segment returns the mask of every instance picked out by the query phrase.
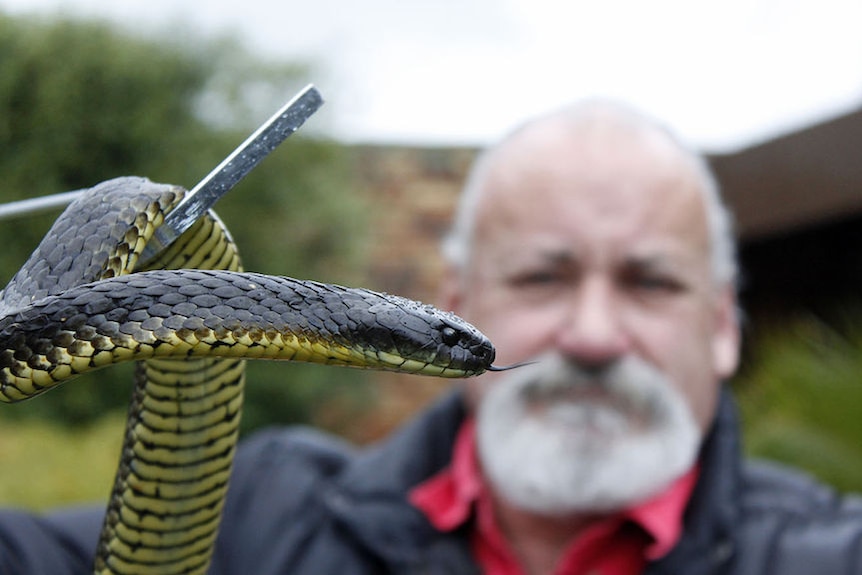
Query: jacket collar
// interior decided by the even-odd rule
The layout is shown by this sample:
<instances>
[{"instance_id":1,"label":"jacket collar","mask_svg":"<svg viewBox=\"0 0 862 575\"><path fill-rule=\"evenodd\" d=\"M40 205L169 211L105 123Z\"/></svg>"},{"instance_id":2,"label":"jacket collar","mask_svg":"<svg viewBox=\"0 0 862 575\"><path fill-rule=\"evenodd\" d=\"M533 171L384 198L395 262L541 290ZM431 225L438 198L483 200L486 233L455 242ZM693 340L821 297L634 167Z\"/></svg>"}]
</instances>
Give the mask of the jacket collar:
<instances>
[{"instance_id":1,"label":"jacket collar","mask_svg":"<svg viewBox=\"0 0 862 575\"><path fill-rule=\"evenodd\" d=\"M435 531L424 516L407 501L409 490L449 464L453 444L466 412L461 393L451 393L383 442L361 453L347 467L326 495L331 513L371 552L391 564L403 566L414 562L430 548L439 547L455 554L468 554L466 545L458 542L458 534L442 535ZM678 545L666 556L648 568L648 575L685 572L691 575L712 573L719 566L730 560L734 550L733 527L737 521L741 461L736 410L729 392L723 389L715 420L700 453L701 473L685 515L685 531Z\"/></svg>"},{"instance_id":2,"label":"jacket collar","mask_svg":"<svg viewBox=\"0 0 862 575\"><path fill-rule=\"evenodd\" d=\"M472 572L472 563L467 545L457 533L442 535L433 528L422 513L406 500L410 489L447 465L458 430L466 414L461 394L452 392L382 442L363 451L350 462L326 494L326 503L335 519L372 554L393 567L392 572L453 573ZM434 568L442 564L461 565L460 569L439 571Z\"/></svg>"},{"instance_id":3,"label":"jacket collar","mask_svg":"<svg viewBox=\"0 0 862 575\"><path fill-rule=\"evenodd\" d=\"M742 464L738 419L734 401L728 389L722 389L717 415L700 453L701 471L700 477L685 514L685 530L682 538L674 550L647 570L648 575L668 574L684 572L688 575L697 575L719 572L733 556L735 547L735 527L738 523Z\"/></svg>"}]
</instances>

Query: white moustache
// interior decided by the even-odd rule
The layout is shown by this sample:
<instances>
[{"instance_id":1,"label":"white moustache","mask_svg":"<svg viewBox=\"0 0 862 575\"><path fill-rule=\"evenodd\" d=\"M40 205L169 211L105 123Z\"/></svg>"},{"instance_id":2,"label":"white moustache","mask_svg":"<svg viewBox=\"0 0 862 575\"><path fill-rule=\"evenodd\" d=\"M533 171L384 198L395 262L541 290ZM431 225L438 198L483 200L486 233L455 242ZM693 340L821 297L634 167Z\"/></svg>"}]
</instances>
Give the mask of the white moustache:
<instances>
[{"instance_id":1,"label":"white moustache","mask_svg":"<svg viewBox=\"0 0 862 575\"><path fill-rule=\"evenodd\" d=\"M662 386L667 387L669 383L663 373L638 357L628 357L598 368L586 368L557 354L548 354L539 358L531 364L514 371L495 385L508 387L528 407L547 407L561 403L571 404L601 402L650 421L663 416L661 396L657 389Z\"/></svg>"}]
</instances>

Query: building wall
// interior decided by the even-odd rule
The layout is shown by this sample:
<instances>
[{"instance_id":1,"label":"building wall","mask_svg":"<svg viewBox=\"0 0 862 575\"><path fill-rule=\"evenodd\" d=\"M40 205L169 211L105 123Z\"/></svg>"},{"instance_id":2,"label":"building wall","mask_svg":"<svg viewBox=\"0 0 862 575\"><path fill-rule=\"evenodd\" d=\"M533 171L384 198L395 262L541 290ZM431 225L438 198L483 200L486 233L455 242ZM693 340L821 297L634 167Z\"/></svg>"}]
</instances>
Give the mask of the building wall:
<instances>
[{"instance_id":1,"label":"building wall","mask_svg":"<svg viewBox=\"0 0 862 575\"><path fill-rule=\"evenodd\" d=\"M368 239L367 287L435 304L439 277L444 265L438 247L448 228L464 180L476 150L362 146L354 150L354 177L357 190L370 207L370 231ZM375 373L373 377L376 396L373 407L352 428L360 431L351 438L360 441L371 440L382 436L457 383L437 378L389 373Z\"/></svg>"}]
</instances>

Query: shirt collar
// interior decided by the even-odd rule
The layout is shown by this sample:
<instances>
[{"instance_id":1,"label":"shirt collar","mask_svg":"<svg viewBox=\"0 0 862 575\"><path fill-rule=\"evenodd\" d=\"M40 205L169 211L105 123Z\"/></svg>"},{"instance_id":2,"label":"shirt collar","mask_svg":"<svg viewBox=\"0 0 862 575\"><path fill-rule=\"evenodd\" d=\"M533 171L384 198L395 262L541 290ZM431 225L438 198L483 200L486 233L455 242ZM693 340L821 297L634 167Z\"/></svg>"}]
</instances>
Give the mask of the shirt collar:
<instances>
[{"instance_id":1,"label":"shirt collar","mask_svg":"<svg viewBox=\"0 0 862 575\"><path fill-rule=\"evenodd\" d=\"M461 426L454 445L451 464L410 491L408 500L424 514L435 528L441 531L451 531L465 524L472 516L475 503L482 497L485 487L475 455L475 420L468 417ZM683 515L699 475L699 469L696 464L692 469L672 483L666 490L651 498L616 515L614 519L620 525L628 521L638 524L653 540L645 550L646 558L656 560L669 552L680 539L683 529Z\"/></svg>"}]
</instances>

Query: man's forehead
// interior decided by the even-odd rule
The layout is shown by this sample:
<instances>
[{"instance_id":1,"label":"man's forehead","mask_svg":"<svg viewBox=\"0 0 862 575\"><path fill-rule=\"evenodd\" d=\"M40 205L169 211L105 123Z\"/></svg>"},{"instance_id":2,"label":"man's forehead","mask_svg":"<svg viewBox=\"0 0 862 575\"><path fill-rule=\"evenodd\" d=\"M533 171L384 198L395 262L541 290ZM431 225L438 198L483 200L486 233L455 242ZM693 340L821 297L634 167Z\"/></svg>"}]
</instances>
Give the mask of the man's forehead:
<instances>
[{"instance_id":1,"label":"man's forehead","mask_svg":"<svg viewBox=\"0 0 862 575\"><path fill-rule=\"evenodd\" d=\"M511 147L507 154L498 156L487 172L486 185L491 194L531 192L528 187L562 187L561 192L570 186L594 186L608 188L617 188L623 186L631 190L643 190L656 189L656 182L664 183L697 180L698 175L691 160L679 150L623 140L617 141L594 142L574 140L557 142L549 140L531 146Z\"/></svg>"},{"instance_id":2,"label":"man's forehead","mask_svg":"<svg viewBox=\"0 0 862 575\"><path fill-rule=\"evenodd\" d=\"M509 237L517 243L532 235L537 246L545 243L566 242L579 238L590 238L611 243L679 241L704 245L709 242L706 199L693 182L670 178L638 181L632 179L613 182L553 181L525 182L520 186L513 182L491 189L478 213L478 236Z\"/></svg>"},{"instance_id":3,"label":"man's forehead","mask_svg":"<svg viewBox=\"0 0 862 575\"><path fill-rule=\"evenodd\" d=\"M567 154L565 148L549 149L506 160L501 156L489 170L485 182L479 218L485 213L487 222L493 225L493 220L521 222L528 221L532 214L561 217L568 215L575 219L582 214L591 218L600 217L612 223L639 219L659 225L675 217L689 224L694 220L705 225L706 204L702 181L692 163L682 154L639 149L592 151L586 156Z\"/></svg>"}]
</instances>

